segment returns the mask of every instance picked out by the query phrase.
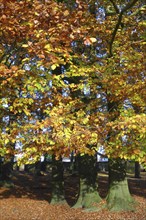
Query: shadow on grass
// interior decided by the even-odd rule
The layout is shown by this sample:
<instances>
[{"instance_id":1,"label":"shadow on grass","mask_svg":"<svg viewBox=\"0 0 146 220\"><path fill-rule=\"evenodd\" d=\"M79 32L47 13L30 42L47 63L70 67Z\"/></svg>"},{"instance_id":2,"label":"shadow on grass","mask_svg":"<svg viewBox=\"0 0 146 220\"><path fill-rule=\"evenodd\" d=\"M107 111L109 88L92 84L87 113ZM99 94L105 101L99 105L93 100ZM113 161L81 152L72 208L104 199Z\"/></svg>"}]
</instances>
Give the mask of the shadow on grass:
<instances>
[{"instance_id":1,"label":"shadow on grass","mask_svg":"<svg viewBox=\"0 0 146 220\"><path fill-rule=\"evenodd\" d=\"M13 177L12 179L14 186L15 187L9 188L1 188L0 191L0 199L5 198L13 197L20 198L28 198L32 199L45 200L49 201L51 196L51 187L49 179L50 179L49 175L43 176L38 176L24 172L20 172L16 171L13 173Z\"/></svg>"},{"instance_id":2,"label":"shadow on grass","mask_svg":"<svg viewBox=\"0 0 146 220\"><path fill-rule=\"evenodd\" d=\"M0 188L0 199L4 199L12 197L15 198L28 198L38 200L45 200L49 202L50 202L51 198L51 176L49 173L45 173L45 175L36 175L25 172L22 172L14 171L13 175L13 179L14 187L10 188ZM78 196L79 184L79 177L76 175L65 175L65 197L69 205L72 206L74 205L76 201ZM131 193L131 194L146 198L146 172L143 177L139 179L128 177L129 188ZM108 190L108 178L107 174L102 174L101 172L98 176L98 190L101 197L104 198L106 197Z\"/></svg>"}]
</instances>

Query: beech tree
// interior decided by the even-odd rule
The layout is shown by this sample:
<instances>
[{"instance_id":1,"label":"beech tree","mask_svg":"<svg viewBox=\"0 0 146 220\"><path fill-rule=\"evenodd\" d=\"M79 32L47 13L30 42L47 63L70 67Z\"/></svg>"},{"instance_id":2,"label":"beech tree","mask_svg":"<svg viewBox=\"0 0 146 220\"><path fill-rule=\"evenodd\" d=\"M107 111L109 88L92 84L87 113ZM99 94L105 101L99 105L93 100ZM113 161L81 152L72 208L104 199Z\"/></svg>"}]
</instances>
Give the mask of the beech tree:
<instances>
[{"instance_id":1,"label":"beech tree","mask_svg":"<svg viewBox=\"0 0 146 220\"><path fill-rule=\"evenodd\" d=\"M100 201L96 188L96 181L94 169L94 156L101 145L104 147L105 153L110 160L110 187L107 202L108 207L113 210L132 208L132 200L130 196L125 178L125 170L124 166L126 160L135 160L145 165L146 158L145 129L146 131L145 102L144 47L145 43L144 30L145 23L143 17L145 9L144 2L136 0L126 1L81 1L65 1L45 0L47 1L30 0L20 1L11 0L1 1L0 16L1 30L0 59L0 88L1 124L0 128L1 146L1 156L8 157L17 153L22 153L21 162L27 163L37 161L44 154L50 154L58 160L72 152L80 158L81 193L76 206L91 208L92 204L91 197L96 194L95 201ZM85 171L85 159L92 172L91 180ZM89 190L88 199L83 196L83 190ZM54 194L60 183L54 182ZM6 117L11 117L10 123L5 122ZM120 200L117 196L116 187L120 193ZM14 147L19 141L21 148ZM52 202L57 201L55 193Z\"/></svg>"}]
</instances>

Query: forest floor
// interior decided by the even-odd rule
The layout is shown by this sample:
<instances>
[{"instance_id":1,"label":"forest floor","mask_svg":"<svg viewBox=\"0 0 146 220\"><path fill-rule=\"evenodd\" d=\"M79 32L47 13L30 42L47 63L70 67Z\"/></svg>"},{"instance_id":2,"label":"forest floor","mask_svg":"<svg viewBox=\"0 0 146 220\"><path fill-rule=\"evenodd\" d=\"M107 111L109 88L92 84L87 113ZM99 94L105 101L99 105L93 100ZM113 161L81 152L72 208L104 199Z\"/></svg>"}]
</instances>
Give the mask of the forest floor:
<instances>
[{"instance_id":1,"label":"forest floor","mask_svg":"<svg viewBox=\"0 0 146 220\"><path fill-rule=\"evenodd\" d=\"M46 173L40 176L33 175L25 172L21 172L15 171L13 177L14 187L10 188L0 188L0 220L146 220L146 172L142 172L140 180L129 176L128 180L130 191L133 196L138 203L135 211L123 212L110 212L106 209L96 212L86 212L81 209L74 209L70 207L75 203L77 198L78 186L78 180L77 176L73 176L65 175L65 191L66 199L69 205L50 205L49 203L51 196L51 187L49 182L50 176ZM108 180L107 175L100 173L99 176L99 194L103 199L103 203L106 196L108 188Z\"/></svg>"}]
</instances>

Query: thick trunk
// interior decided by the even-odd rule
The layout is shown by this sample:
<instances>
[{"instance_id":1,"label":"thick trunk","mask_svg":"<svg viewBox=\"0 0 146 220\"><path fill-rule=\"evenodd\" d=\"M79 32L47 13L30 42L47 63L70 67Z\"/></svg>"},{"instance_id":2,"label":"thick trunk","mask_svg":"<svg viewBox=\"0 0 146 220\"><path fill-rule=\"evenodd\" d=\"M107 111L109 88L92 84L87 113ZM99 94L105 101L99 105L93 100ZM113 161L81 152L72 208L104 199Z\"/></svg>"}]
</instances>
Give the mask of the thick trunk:
<instances>
[{"instance_id":1,"label":"thick trunk","mask_svg":"<svg viewBox=\"0 0 146 220\"><path fill-rule=\"evenodd\" d=\"M112 211L121 211L134 210L135 206L134 200L130 194L126 177L126 162L120 159L116 159L114 160L110 160L109 163L109 191L106 200L108 209Z\"/></svg>"},{"instance_id":2,"label":"thick trunk","mask_svg":"<svg viewBox=\"0 0 146 220\"><path fill-rule=\"evenodd\" d=\"M96 161L96 157L86 155L84 156L79 156L78 159L78 167L80 179L80 183L79 194L76 204L72 207L75 208L83 208L87 210L88 211L98 210L97 205L101 200L101 199L97 191L97 170Z\"/></svg>"},{"instance_id":3,"label":"thick trunk","mask_svg":"<svg viewBox=\"0 0 146 220\"><path fill-rule=\"evenodd\" d=\"M52 194L50 203L53 204L57 204L61 203L65 204L66 203L64 191L64 186L63 169L63 165L62 160L55 160L55 158L53 158L52 163Z\"/></svg>"}]
</instances>

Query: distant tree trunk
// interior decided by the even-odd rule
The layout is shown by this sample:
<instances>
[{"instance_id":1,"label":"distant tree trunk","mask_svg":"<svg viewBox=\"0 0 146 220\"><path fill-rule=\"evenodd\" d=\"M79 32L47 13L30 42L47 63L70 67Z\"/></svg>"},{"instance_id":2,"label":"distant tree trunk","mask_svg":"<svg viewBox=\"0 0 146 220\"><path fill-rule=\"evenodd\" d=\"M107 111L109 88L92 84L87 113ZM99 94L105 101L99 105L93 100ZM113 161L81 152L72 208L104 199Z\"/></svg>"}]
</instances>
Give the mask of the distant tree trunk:
<instances>
[{"instance_id":1,"label":"distant tree trunk","mask_svg":"<svg viewBox=\"0 0 146 220\"><path fill-rule=\"evenodd\" d=\"M44 155L44 160L45 161L41 162L41 171L46 172L47 160L47 155Z\"/></svg>"},{"instance_id":2,"label":"distant tree trunk","mask_svg":"<svg viewBox=\"0 0 146 220\"><path fill-rule=\"evenodd\" d=\"M41 161L37 161L35 164L35 174L39 176L41 175Z\"/></svg>"},{"instance_id":3,"label":"distant tree trunk","mask_svg":"<svg viewBox=\"0 0 146 220\"><path fill-rule=\"evenodd\" d=\"M116 159L114 160L109 160L109 191L106 200L108 209L112 211L120 211L133 210L134 208L134 200L130 194L126 177L126 161L125 161L121 159Z\"/></svg>"},{"instance_id":4,"label":"distant tree trunk","mask_svg":"<svg viewBox=\"0 0 146 220\"><path fill-rule=\"evenodd\" d=\"M75 170L74 156L73 152L72 151L70 158L71 162L70 160L70 173L73 174Z\"/></svg>"},{"instance_id":5,"label":"distant tree trunk","mask_svg":"<svg viewBox=\"0 0 146 220\"><path fill-rule=\"evenodd\" d=\"M13 186L12 179L11 179L13 167L13 157L12 157L8 159L4 158L4 161L1 162L0 171L0 186L10 187Z\"/></svg>"},{"instance_id":6,"label":"distant tree trunk","mask_svg":"<svg viewBox=\"0 0 146 220\"><path fill-rule=\"evenodd\" d=\"M97 191L97 165L96 167L97 160L96 162L96 157L87 155L83 155L85 156L78 156L77 158L78 164L78 168L80 179L79 195L76 204L72 207L75 208L84 208L87 210L97 210L97 205L101 200L101 199Z\"/></svg>"},{"instance_id":7,"label":"distant tree trunk","mask_svg":"<svg viewBox=\"0 0 146 220\"><path fill-rule=\"evenodd\" d=\"M140 178L140 166L139 162L135 162L135 178Z\"/></svg>"},{"instance_id":8,"label":"distant tree trunk","mask_svg":"<svg viewBox=\"0 0 146 220\"><path fill-rule=\"evenodd\" d=\"M63 203L64 204L66 203L64 191L64 186L63 169L63 165L62 160L56 160L53 156L52 161L52 194L50 203L53 204Z\"/></svg>"}]
</instances>

